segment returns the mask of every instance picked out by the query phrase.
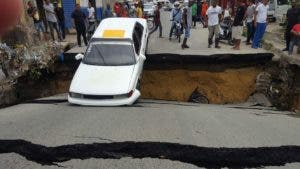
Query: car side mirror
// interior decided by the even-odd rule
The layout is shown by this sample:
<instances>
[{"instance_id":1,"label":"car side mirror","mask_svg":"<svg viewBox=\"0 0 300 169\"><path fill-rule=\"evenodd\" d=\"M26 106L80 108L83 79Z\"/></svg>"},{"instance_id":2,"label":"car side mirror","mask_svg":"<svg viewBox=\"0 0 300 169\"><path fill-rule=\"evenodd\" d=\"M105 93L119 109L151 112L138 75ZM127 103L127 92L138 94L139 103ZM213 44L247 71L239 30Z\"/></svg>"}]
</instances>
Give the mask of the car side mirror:
<instances>
[{"instance_id":1,"label":"car side mirror","mask_svg":"<svg viewBox=\"0 0 300 169\"><path fill-rule=\"evenodd\" d=\"M80 53L76 55L75 58L76 60L80 60L83 59L84 55Z\"/></svg>"},{"instance_id":2,"label":"car side mirror","mask_svg":"<svg viewBox=\"0 0 300 169\"><path fill-rule=\"evenodd\" d=\"M140 56L142 60L146 60L146 56L142 54Z\"/></svg>"}]
</instances>

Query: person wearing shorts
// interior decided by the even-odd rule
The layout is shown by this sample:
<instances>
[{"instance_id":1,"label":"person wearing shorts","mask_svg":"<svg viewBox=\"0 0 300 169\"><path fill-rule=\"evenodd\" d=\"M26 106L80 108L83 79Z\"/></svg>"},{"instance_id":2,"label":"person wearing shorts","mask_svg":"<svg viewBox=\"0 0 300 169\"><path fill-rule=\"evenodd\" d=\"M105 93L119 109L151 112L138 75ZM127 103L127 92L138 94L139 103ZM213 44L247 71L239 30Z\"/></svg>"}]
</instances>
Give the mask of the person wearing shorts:
<instances>
[{"instance_id":1,"label":"person wearing shorts","mask_svg":"<svg viewBox=\"0 0 300 169\"><path fill-rule=\"evenodd\" d=\"M298 47L298 52L299 54L300 46L300 22L297 23L299 24L294 25L291 31L291 39L289 45L289 55L292 55L293 53L293 49L296 44Z\"/></svg>"},{"instance_id":2,"label":"person wearing shorts","mask_svg":"<svg viewBox=\"0 0 300 169\"><path fill-rule=\"evenodd\" d=\"M243 21L245 14L246 10L244 6L242 4L241 0L238 0L238 7L236 9L234 20L233 22L232 35L234 42L234 47L232 49L236 50L240 50L240 45L242 36L243 26Z\"/></svg>"},{"instance_id":3,"label":"person wearing shorts","mask_svg":"<svg viewBox=\"0 0 300 169\"><path fill-rule=\"evenodd\" d=\"M27 14L31 17L33 18L34 26L37 32L38 32L39 38L41 40L43 39L45 30L43 22L39 15L37 8L33 6L33 5L31 1L28 1L27 6L28 4Z\"/></svg>"}]
</instances>

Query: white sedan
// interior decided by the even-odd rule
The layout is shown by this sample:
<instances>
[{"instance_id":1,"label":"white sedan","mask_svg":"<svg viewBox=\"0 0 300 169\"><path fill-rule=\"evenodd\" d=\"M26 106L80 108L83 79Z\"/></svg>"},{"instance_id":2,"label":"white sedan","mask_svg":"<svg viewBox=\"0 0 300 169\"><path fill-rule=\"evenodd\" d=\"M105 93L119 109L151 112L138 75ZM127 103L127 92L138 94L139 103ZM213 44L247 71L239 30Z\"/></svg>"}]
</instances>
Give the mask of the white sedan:
<instances>
[{"instance_id":1,"label":"white sedan","mask_svg":"<svg viewBox=\"0 0 300 169\"><path fill-rule=\"evenodd\" d=\"M92 106L108 106L131 105L139 98L141 94L139 90L141 73L143 69L143 65L146 58L145 55L146 45L147 47L148 30L146 20L134 18L110 18L102 21L93 36L84 55L79 54L75 57L78 59L83 59L75 74L71 83L68 97L68 101L73 104Z\"/></svg>"}]
</instances>

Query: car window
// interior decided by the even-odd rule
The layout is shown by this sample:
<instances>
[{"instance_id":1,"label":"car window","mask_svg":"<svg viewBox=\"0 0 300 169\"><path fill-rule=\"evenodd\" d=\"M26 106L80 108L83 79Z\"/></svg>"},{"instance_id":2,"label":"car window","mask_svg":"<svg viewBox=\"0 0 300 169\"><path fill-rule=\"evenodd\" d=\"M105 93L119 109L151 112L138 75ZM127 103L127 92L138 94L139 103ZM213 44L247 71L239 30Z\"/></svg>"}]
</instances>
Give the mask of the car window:
<instances>
[{"instance_id":1,"label":"car window","mask_svg":"<svg viewBox=\"0 0 300 169\"><path fill-rule=\"evenodd\" d=\"M138 55L140 52L140 51L142 40L143 32L144 28L140 23L136 23L133 34L133 40L135 48L135 51Z\"/></svg>"},{"instance_id":2,"label":"car window","mask_svg":"<svg viewBox=\"0 0 300 169\"><path fill-rule=\"evenodd\" d=\"M278 3L276 4L281 5L288 5L289 4L289 0L279 0L277 1Z\"/></svg>"},{"instance_id":3,"label":"car window","mask_svg":"<svg viewBox=\"0 0 300 169\"><path fill-rule=\"evenodd\" d=\"M90 65L109 66L117 66L128 65L132 65L136 63L134 51L132 44L129 42L93 42L88 46L87 50L83 59L83 63Z\"/></svg>"}]
</instances>

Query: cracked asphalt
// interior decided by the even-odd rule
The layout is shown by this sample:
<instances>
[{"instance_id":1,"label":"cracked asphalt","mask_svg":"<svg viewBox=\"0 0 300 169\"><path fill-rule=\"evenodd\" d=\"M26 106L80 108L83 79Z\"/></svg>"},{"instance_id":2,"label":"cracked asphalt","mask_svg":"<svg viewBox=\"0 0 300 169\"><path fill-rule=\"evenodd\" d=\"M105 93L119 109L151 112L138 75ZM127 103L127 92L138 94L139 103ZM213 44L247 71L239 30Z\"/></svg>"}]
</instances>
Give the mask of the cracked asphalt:
<instances>
[{"instance_id":1,"label":"cracked asphalt","mask_svg":"<svg viewBox=\"0 0 300 169\"><path fill-rule=\"evenodd\" d=\"M106 143L124 142L138 142L142 144L150 142L162 143L170 143L209 148L259 148L263 147L300 146L300 119L288 112L280 112L267 108L255 107L247 105L203 105L173 102L146 100L141 100L138 104L131 107L84 107L74 106L62 101L66 96L55 96L42 101L31 102L6 108L0 110L0 141L7 140L23 140L46 148L79 144ZM0 147L0 168L57 168L61 167L72 168L128 168L132 169L139 168L151 169L158 168L164 169L185 168L189 169L200 168L196 164L167 159L163 157L151 157L144 154L141 158L120 153L120 159L115 159L115 156L107 158L89 155L85 158L76 158L72 157L67 159L63 156L56 156L57 165L46 165L30 159L26 148L21 148L17 150L8 151L8 145ZM262 166L268 168L300 168L300 161L289 163L288 159L283 166L271 165ZM39 151L35 150L30 153L40 153L47 150ZM293 153L300 154L297 148ZM153 146L153 151L158 147Z\"/></svg>"}]
</instances>

